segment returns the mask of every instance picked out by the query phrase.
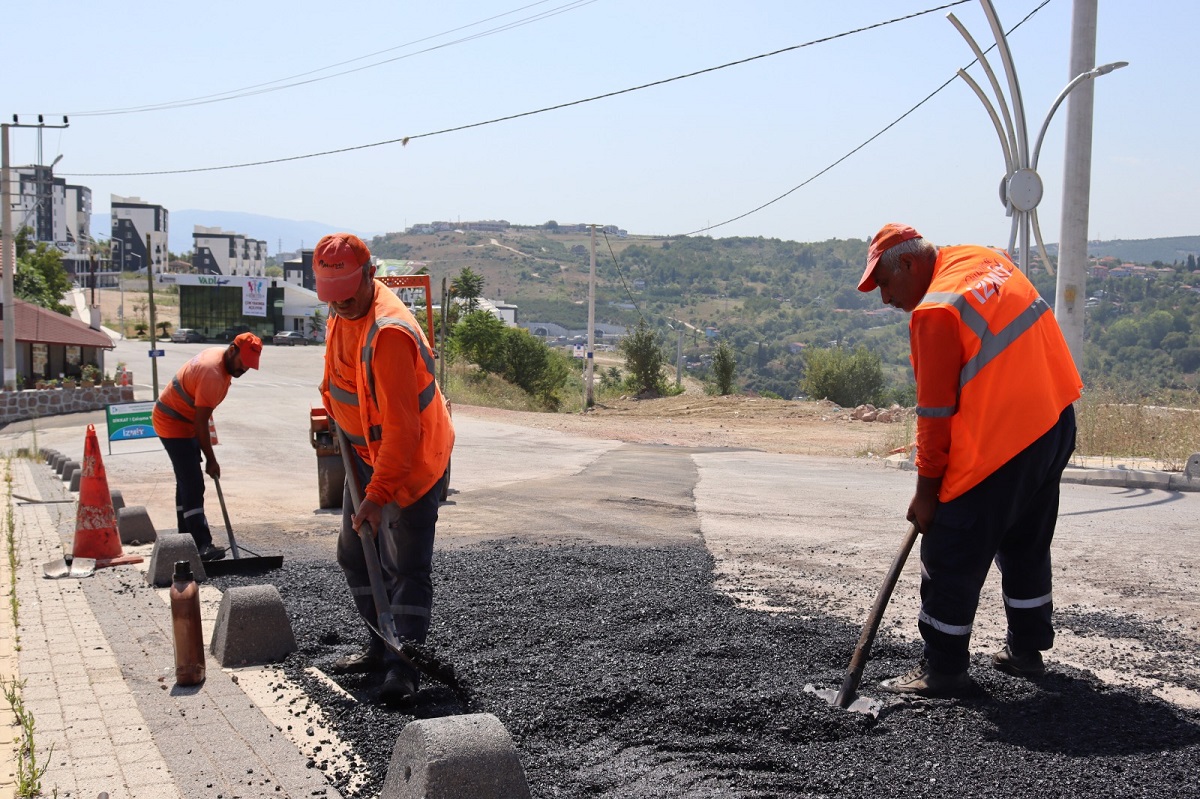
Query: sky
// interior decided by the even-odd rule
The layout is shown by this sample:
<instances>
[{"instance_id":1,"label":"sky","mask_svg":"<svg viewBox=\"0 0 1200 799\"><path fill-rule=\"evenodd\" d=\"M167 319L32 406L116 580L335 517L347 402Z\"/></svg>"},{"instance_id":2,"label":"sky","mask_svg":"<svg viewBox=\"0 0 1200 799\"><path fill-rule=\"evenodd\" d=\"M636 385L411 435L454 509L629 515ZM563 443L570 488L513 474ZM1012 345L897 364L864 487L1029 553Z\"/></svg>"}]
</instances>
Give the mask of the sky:
<instances>
[{"instance_id":1,"label":"sky","mask_svg":"<svg viewBox=\"0 0 1200 799\"><path fill-rule=\"evenodd\" d=\"M984 49L995 43L978 0L927 13L939 0L462 0L452 3L289 0L103 3L66 1L16 4L5 13L5 76L0 82L0 121L70 120L69 128L41 132L42 164L62 155L55 174L93 190L93 214L107 215L110 195L135 196L167 208L239 211L377 233L435 220L503 219L528 226L549 221L612 224L636 234L670 235L759 236L806 241L868 237L887 221L906 221L936 243L1007 244L1011 223L998 196L1005 167L998 137L980 100L955 73L975 58L945 14L954 12ZM1131 66L1095 80L1089 239L1112 240L1200 234L1195 188L1200 185L1200 73L1194 53L1200 6L1195 0L1099 1L1096 64L1127 60ZM1009 36L1031 147L1055 99L1068 83L1072 0L993 0L1006 30L1037 10ZM1037 211L1046 243L1059 240L1066 104L1051 118L1037 168L1046 189ZM38 162L39 132L13 128L10 143L13 165ZM179 172L277 159L293 160L244 168ZM634 91L622 91L702 70L713 71ZM788 51L721 69L712 68L784 49ZM988 81L978 65L967 70L984 87ZM353 151L308 158L301 156L346 148ZM989 60L1005 81L996 51Z\"/></svg>"}]
</instances>

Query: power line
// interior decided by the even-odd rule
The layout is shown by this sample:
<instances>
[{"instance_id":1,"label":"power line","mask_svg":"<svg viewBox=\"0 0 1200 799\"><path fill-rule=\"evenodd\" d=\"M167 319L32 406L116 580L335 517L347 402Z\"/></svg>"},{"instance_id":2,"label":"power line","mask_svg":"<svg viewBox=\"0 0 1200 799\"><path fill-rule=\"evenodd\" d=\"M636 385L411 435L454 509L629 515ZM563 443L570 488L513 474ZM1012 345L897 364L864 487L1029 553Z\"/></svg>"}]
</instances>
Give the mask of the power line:
<instances>
[{"instance_id":1,"label":"power line","mask_svg":"<svg viewBox=\"0 0 1200 799\"><path fill-rule=\"evenodd\" d=\"M780 201L817 179L864 148L918 109L952 83L957 78L957 73L897 118L857 146L810 177L782 194L750 210L724 221L686 233L666 237L671 238L694 235L715 229L747 217ZM1048 4L1052 0L1043 0L1043 2L1032 10L1005 34L1011 34ZM968 69L979 60L974 58L964 69ZM989 52L997 46L994 44L983 52Z\"/></svg>"},{"instance_id":2,"label":"power line","mask_svg":"<svg viewBox=\"0 0 1200 799\"><path fill-rule=\"evenodd\" d=\"M510 30L597 2L597 0L574 0L564 5L494 28L410 53L336 73L306 80L298 79L381 55L418 44L504 17L550 1L540 0L534 3L455 28L372 53L279 79L232 90L190 98L138 106L78 112L67 112L66 116L102 116L131 114L196 106L263 94L318 82L354 73Z\"/></svg>"},{"instance_id":3,"label":"power line","mask_svg":"<svg viewBox=\"0 0 1200 799\"><path fill-rule=\"evenodd\" d=\"M247 168L327 156L399 143L404 145L413 140L437 136L536 115L592 102L667 84L772 57L915 18L966 3L971 0L954 0L943 5L851 30L712 67L640 85L538 109L444 129L366 144L356 145L313 153L219 166L169 170L105 173L71 173L70 177L132 177L195 173Z\"/></svg>"}]
</instances>

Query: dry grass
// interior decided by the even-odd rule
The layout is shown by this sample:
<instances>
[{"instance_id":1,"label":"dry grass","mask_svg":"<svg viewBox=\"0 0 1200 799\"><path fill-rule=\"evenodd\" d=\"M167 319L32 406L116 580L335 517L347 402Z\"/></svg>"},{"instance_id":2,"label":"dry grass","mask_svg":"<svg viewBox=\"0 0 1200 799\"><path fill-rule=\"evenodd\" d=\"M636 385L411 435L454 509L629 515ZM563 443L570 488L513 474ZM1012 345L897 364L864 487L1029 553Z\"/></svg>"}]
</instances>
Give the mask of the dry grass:
<instances>
[{"instance_id":1,"label":"dry grass","mask_svg":"<svg viewBox=\"0 0 1200 799\"><path fill-rule=\"evenodd\" d=\"M1190 455L1200 450L1200 410L1193 408L1154 406L1125 401L1115 393L1101 390L1088 392L1076 404L1078 428L1076 457L1100 458L1111 466L1124 459L1144 459L1153 467L1169 471L1180 471Z\"/></svg>"}]
</instances>

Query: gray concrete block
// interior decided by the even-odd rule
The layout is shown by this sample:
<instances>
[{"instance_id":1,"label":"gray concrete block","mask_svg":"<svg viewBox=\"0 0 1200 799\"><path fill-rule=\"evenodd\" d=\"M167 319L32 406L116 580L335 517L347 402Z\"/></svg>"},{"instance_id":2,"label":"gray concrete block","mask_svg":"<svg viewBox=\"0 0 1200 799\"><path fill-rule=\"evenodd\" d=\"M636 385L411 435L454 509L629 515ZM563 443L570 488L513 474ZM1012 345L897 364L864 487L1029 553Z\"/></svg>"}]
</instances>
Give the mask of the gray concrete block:
<instances>
[{"instance_id":1,"label":"gray concrete block","mask_svg":"<svg viewBox=\"0 0 1200 799\"><path fill-rule=\"evenodd\" d=\"M56 474L61 474L63 467L67 461L67 457L60 453L55 456L50 465Z\"/></svg>"},{"instance_id":2,"label":"gray concrete block","mask_svg":"<svg viewBox=\"0 0 1200 799\"><path fill-rule=\"evenodd\" d=\"M71 476L74 472L82 470L80 462L74 460L65 462L62 472L60 473L64 482L70 482Z\"/></svg>"},{"instance_id":3,"label":"gray concrete block","mask_svg":"<svg viewBox=\"0 0 1200 799\"><path fill-rule=\"evenodd\" d=\"M110 495L115 511L118 511L125 507L122 491L115 489L110 489Z\"/></svg>"},{"instance_id":4,"label":"gray concrete block","mask_svg":"<svg viewBox=\"0 0 1200 799\"><path fill-rule=\"evenodd\" d=\"M460 799L465 796L474 799L525 799L530 796L527 780L509 734L497 717L486 713L416 720L408 724L398 736L379 799Z\"/></svg>"},{"instance_id":5,"label":"gray concrete block","mask_svg":"<svg viewBox=\"0 0 1200 799\"><path fill-rule=\"evenodd\" d=\"M218 611L209 653L224 667L248 666L280 661L298 648L279 590L273 584L232 587L225 591Z\"/></svg>"},{"instance_id":6,"label":"gray concrete block","mask_svg":"<svg viewBox=\"0 0 1200 799\"><path fill-rule=\"evenodd\" d=\"M78 492L80 489L82 474L82 469L77 469L72 472L69 485L69 490L73 492Z\"/></svg>"},{"instance_id":7,"label":"gray concrete block","mask_svg":"<svg viewBox=\"0 0 1200 799\"><path fill-rule=\"evenodd\" d=\"M1193 453L1188 459L1183 472L1184 476L1193 480L1200 480L1200 453Z\"/></svg>"},{"instance_id":8,"label":"gray concrete block","mask_svg":"<svg viewBox=\"0 0 1200 799\"><path fill-rule=\"evenodd\" d=\"M59 454L57 450L51 449L43 449L41 451L42 457L45 463L49 464L55 456Z\"/></svg>"},{"instance_id":9,"label":"gray concrete block","mask_svg":"<svg viewBox=\"0 0 1200 799\"><path fill-rule=\"evenodd\" d=\"M1180 491L1191 491L1193 492L1200 491L1200 479L1194 479L1178 474L1172 474L1170 477L1170 489Z\"/></svg>"},{"instance_id":10,"label":"gray concrete block","mask_svg":"<svg viewBox=\"0 0 1200 799\"><path fill-rule=\"evenodd\" d=\"M119 535L122 545L133 545L150 543L156 541L158 537L147 510L144 506L123 507L116 511ZM190 535L186 536L191 539Z\"/></svg>"},{"instance_id":11,"label":"gray concrete block","mask_svg":"<svg viewBox=\"0 0 1200 799\"><path fill-rule=\"evenodd\" d=\"M194 539L190 534L164 534L156 539L147 569L146 578L149 584L158 587L166 587L171 586L175 561L188 560L197 583L205 581L207 576Z\"/></svg>"}]
</instances>

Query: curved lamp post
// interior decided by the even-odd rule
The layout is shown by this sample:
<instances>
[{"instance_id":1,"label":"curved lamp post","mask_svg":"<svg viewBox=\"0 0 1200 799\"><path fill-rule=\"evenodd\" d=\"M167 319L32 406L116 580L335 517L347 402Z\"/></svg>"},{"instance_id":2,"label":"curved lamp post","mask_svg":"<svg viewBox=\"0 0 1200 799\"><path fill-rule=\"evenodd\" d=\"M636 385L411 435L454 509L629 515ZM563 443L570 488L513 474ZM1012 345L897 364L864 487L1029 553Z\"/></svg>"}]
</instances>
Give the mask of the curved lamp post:
<instances>
[{"instance_id":1,"label":"curved lamp post","mask_svg":"<svg viewBox=\"0 0 1200 799\"><path fill-rule=\"evenodd\" d=\"M992 68L983 51L963 25L951 12L946 16L963 37L975 55L987 78L999 106L999 113L980 85L962 69L957 73L971 88L984 106L998 135L1005 163L1005 174L1000 184L1000 199L1012 220L1008 249L1011 253L1020 235L1020 256L1018 265L1022 272L1028 272L1031 228L1042 258L1051 275L1054 271L1045 249L1038 221L1037 208L1043 196L1043 182L1036 170L1044 137L1053 115L1072 90L1084 82L1128 65L1125 61L1107 64L1077 75L1060 93L1052 105L1041 127L1034 147L1030 150L1023 104L1019 84L1005 34L990 0L979 0L992 31L1009 87L1011 107Z\"/></svg>"}]
</instances>

